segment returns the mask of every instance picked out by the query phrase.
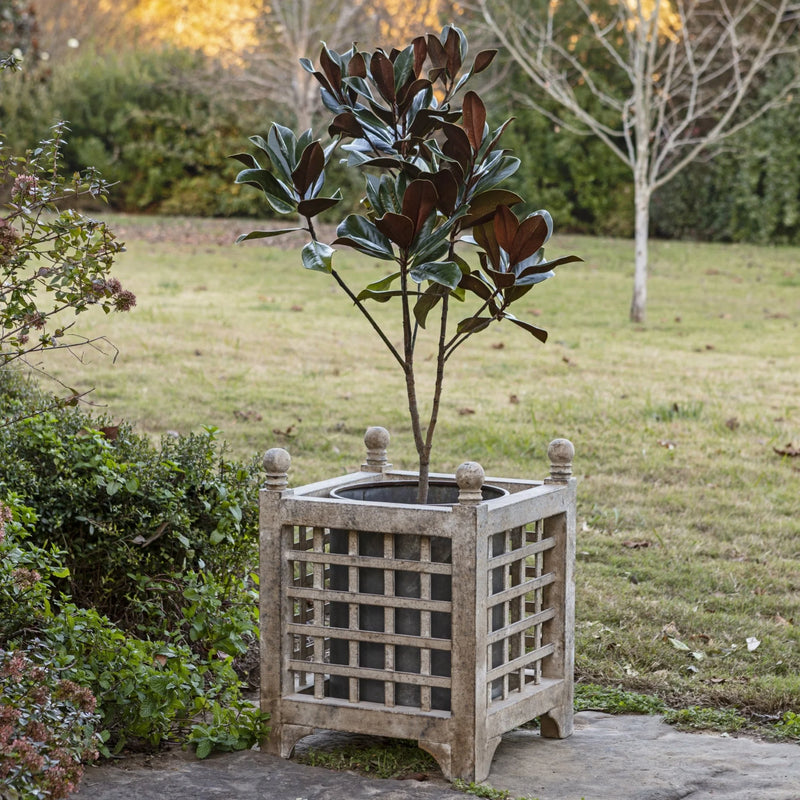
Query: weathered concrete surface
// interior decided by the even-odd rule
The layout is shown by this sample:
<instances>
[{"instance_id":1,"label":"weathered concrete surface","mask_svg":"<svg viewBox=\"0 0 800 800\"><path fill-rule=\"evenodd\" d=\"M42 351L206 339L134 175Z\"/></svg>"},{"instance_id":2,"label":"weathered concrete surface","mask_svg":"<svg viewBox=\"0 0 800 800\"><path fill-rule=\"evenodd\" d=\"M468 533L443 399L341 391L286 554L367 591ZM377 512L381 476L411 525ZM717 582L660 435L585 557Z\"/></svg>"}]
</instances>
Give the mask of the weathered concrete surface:
<instances>
[{"instance_id":1,"label":"weathered concrete surface","mask_svg":"<svg viewBox=\"0 0 800 800\"><path fill-rule=\"evenodd\" d=\"M575 735L563 741L542 739L533 731L517 730L506 735L497 751L487 783L496 788L509 790L512 796L533 797L544 800L800 800L800 747L792 744L777 744L717 735L681 733L661 722L659 717L619 716L585 712L576 715ZM429 780L383 781L299 765L257 751L215 756L200 762L190 754L178 752L149 760L149 765L138 758L135 765L105 766L88 771L76 800L305 800L464 800L465 795L452 789L440 776L431 775ZM318 744L325 742L324 733L317 737Z\"/></svg>"}]
</instances>

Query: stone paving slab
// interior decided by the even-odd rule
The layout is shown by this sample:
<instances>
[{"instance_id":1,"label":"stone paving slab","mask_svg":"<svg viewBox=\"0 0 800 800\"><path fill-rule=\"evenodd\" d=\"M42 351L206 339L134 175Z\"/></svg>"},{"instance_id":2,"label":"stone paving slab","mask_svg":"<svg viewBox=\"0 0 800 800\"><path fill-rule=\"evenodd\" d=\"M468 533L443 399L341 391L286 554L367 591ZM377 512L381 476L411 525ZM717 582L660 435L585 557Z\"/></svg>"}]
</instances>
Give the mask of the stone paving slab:
<instances>
[{"instance_id":1,"label":"stone paving slab","mask_svg":"<svg viewBox=\"0 0 800 800\"><path fill-rule=\"evenodd\" d=\"M800 800L800 746L788 743L765 743L751 738L678 732L654 716L614 716L593 712L577 713L575 734L568 740L545 740L533 731L519 730L507 734L496 752L488 785L509 791L513 797L531 797L540 800ZM216 755L200 762L190 753L176 751L150 759L89 769L75 800L339 800L465 800L466 795L453 789L439 775L425 781L378 780L296 764L256 751ZM320 744L325 742L326 733L316 735Z\"/></svg>"}]
</instances>

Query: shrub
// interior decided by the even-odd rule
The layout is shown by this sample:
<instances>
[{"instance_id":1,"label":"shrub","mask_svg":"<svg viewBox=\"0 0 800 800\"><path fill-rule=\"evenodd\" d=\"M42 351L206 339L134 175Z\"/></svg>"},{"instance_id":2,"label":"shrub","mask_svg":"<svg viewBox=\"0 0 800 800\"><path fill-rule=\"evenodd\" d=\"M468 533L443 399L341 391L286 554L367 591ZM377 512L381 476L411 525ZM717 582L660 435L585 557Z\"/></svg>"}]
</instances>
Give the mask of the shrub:
<instances>
[{"instance_id":1,"label":"shrub","mask_svg":"<svg viewBox=\"0 0 800 800\"><path fill-rule=\"evenodd\" d=\"M59 799L74 791L83 772L83 763L96 759L101 741L96 729L99 719L95 709L96 701L91 691L43 666L42 656L34 650L8 652L0 649L0 778L0 797L27 800L42 798Z\"/></svg>"},{"instance_id":2,"label":"shrub","mask_svg":"<svg viewBox=\"0 0 800 800\"><path fill-rule=\"evenodd\" d=\"M234 657L245 652L256 639L255 591L236 581L236 597L229 587L224 595L215 580L191 572L162 582L179 588L171 603L167 624L149 641L125 633L96 610L78 608L67 596L53 597L51 578L66 575L57 551L48 552L31 543L27 528L35 525L35 515L12 495L8 506L0 502L0 652L15 651L10 669L4 671L0 657L0 788L3 780L23 797L45 796L24 793L29 783L62 777L64 786L72 785L80 774L78 763L87 753L72 747L68 764L54 734L37 727L35 742L27 742L25 729L29 719L53 725L73 744L88 734L88 720L52 705L69 688L68 697L98 700L91 730L102 728L102 741L118 750L131 743L155 746L166 740L191 742L201 757L216 749L243 749L262 739L266 733L264 716L241 695L242 684L234 666ZM107 756L110 750L99 740L94 744ZM180 592L181 580L189 587Z\"/></svg>"},{"instance_id":3,"label":"shrub","mask_svg":"<svg viewBox=\"0 0 800 800\"><path fill-rule=\"evenodd\" d=\"M226 460L218 450L215 429L183 437L165 437L157 448L126 424L112 425L108 418L94 417L79 408L57 407L0 429L0 497L13 489L23 504L35 509L37 520L31 541L39 547L60 549L70 577L57 583L79 605L94 608L130 630L155 631L182 626L181 618L162 616L172 608L144 578L179 583L178 594L189 588L199 589L192 575L204 574L206 583L228 604L228 597L238 597L256 556L258 468L255 462L245 465ZM0 419L25 417L29 409L52 405L42 393L37 393L15 372L0 369Z\"/></svg>"},{"instance_id":4,"label":"shrub","mask_svg":"<svg viewBox=\"0 0 800 800\"><path fill-rule=\"evenodd\" d=\"M65 177L63 155L66 144L66 125L59 123L53 127L49 137L22 156L14 155L0 136L0 189L7 188L10 202L0 211L0 366L40 351L69 348L88 341L71 333L75 316L95 307L107 312L129 310L135 303L135 296L110 274L114 259L123 247L105 224L63 206L84 197L104 199L109 187L95 169L82 170L78 166ZM0 76L6 71L0 61Z\"/></svg>"},{"instance_id":5,"label":"shrub","mask_svg":"<svg viewBox=\"0 0 800 800\"><path fill-rule=\"evenodd\" d=\"M93 609L81 609L67 602L42 633L50 648L49 659L54 668L77 683L90 687L96 694L103 727L117 752L130 742L156 746L166 740L176 741L213 739L219 750L226 737L216 728L238 727L237 749L249 748L264 736L262 715L241 696L241 683L233 667L231 657L218 657L216 650L207 656L199 656L186 645L163 640L145 641L126 634ZM203 728L191 734L197 724Z\"/></svg>"},{"instance_id":6,"label":"shrub","mask_svg":"<svg viewBox=\"0 0 800 800\"><path fill-rule=\"evenodd\" d=\"M258 124L253 111L219 88L225 70L197 53L177 48L99 54L88 49L63 62L48 65L49 74L39 81L16 79L7 96L0 99L0 125L14 143L36 140L58 119L68 119L71 132L65 154L69 169L92 163L116 186L110 201L115 209L134 212L151 211L185 215L246 215L252 213L252 204L226 188L237 171L231 163L228 179L218 173L228 154L237 151L243 126Z\"/></svg>"}]
</instances>

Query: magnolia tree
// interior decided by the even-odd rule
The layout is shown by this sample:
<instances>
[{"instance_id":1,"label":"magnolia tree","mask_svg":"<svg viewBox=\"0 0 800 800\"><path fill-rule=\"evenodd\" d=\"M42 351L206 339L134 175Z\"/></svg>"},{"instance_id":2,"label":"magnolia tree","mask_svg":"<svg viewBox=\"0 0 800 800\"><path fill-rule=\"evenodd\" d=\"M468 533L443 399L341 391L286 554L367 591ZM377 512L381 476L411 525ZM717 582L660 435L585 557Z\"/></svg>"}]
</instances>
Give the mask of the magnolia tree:
<instances>
[{"instance_id":1,"label":"magnolia tree","mask_svg":"<svg viewBox=\"0 0 800 800\"><path fill-rule=\"evenodd\" d=\"M472 336L501 321L515 325L543 343L547 332L512 314L510 308L561 265L578 259L574 255L548 260L543 249L554 229L548 212L533 209L503 184L519 167L519 161L500 144L509 119L493 129L487 124L488 108L477 92L464 89L472 77L489 67L496 52L480 51L466 71L467 39L460 29L448 25L438 34L417 37L404 49L338 52L323 46L317 68L306 58L300 63L321 85L320 99L327 113L329 142L322 143L308 129L300 135L274 122L266 138L255 136L250 139L260 153L234 156L246 166L236 181L260 188L274 212L299 218L297 227L255 231L239 238L253 239L304 230L310 239L301 252L303 267L330 275L369 323L403 373L414 440L419 459L419 502L426 501L433 439L448 361ZM342 191L326 192L325 171L332 158L341 158L346 167L363 175L362 211L343 216L331 243L322 240L314 220L343 201ZM388 264L384 277L360 289L351 287L335 265L336 250L345 247ZM430 327L436 342L435 373L429 404L422 409L416 355L419 335ZM396 303L400 337L385 329L370 311L370 303Z\"/></svg>"},{"instance_id":2,"label":"magnolia tree","mask_svg":"<svg viewBox=\"0 0 800 800\"><path fill-rule=\"evenodd\" d=\"M74 317L92 308L101 308L104 312L127 311L135 305L135 296L111 275L112 263L123 247L105 224L68 207L82 199L104 200L109 186L93 169L66 177L62 173L59 164L68 126L59 122L51 131L52 135L22 156L11 153L0 135L0 191L8 199L0 209L0 369L18 360L36 366L30 359L43 350L68 349L99 343L73 333ZM16 60L12 57L0 60L0 71L16 68ZM72 399L77 399L78 393L71 391Z\"/></svg>"}]
</instances>

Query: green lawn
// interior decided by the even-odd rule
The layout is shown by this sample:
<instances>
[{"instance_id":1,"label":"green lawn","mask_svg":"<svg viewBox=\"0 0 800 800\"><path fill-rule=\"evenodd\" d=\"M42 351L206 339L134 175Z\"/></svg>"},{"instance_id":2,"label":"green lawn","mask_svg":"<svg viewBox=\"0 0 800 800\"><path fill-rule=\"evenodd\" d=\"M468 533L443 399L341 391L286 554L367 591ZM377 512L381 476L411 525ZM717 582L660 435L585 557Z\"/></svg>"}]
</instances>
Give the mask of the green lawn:
<instances>
[{"instance_id":1,"label":"green lawn","mask_svg":"<svg viewBox=\"0 0 800 800\"><path fill-rule=\"evenodd\" d=\"M627 320L632 279L631 242L555 235L548 255L577 253L585 263L561 267L557 276L527 294L518 313L551 332L546 346L510 325L497 326L472 339L451 364L434 456L434 469L451 472L463 460L478 460L489 474L544 478L548 441L563 435L575 443L579 496L577 590L577 671L582 680L658 694L670 703L729 706L764 715L800 709L800 459L775 452L800 440L800 249L652 242L648 324L633 327ZM232 239L250 223L117 217L116 228L129 246L116 272L139 299L130 315L84 315L76 326L85 334L106 335L120 350L115 362L87 350L82 363L62 353L47 360L50 369L71 387L96 389L89 397L110 416L132 419L152 435L217 426L237 457L280 445L292 452L294 484L354 469L364 458L362 435L368 425L385 425L393 435L389 456L396 467L415 467L401 374L363 321L327 276L302 270L298 254L259 242L235 246ZM385 265L346 256L338 267L359 286L382 276Z\"/></svg>"}]
</instances>

